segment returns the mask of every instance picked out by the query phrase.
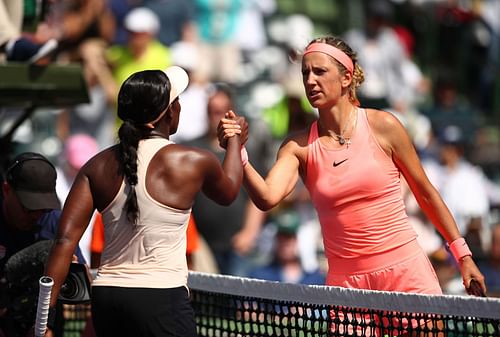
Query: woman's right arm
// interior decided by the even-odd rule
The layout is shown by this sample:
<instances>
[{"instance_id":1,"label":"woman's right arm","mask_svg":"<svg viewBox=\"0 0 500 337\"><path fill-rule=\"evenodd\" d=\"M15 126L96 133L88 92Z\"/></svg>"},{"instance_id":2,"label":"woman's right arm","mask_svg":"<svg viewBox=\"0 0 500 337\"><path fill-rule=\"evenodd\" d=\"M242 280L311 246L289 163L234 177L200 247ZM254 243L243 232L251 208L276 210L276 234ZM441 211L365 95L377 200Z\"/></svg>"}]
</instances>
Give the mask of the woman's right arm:
<instances>
[{"instance_id":1,"label":"woman's right arm","mask_svg":"<svg viewBox=\"0 0 500 337\"><path fill-rule=\"evenodd\" d=\"M276 206L292 191L298 180L299 176L298 172L299 166L299 162L293 151L293 143L287 142L278 152L277 160L273 166L265 179L254 169L250 162L244 167L244 178L243 183L249 195L258 208L264 211L270 210Z\"/></svg>"},{"instance_id":2,"label":"woman's right arm","mask_svg":"<svg viewBox=\"0 0 500 337\"><path fill-rule=\"evenodd\" d=\"M251 199L259 209L266 211L278 205L293 189L299 178L299 161L295 153L297 145L294 141L285 141L280 148L278 152L277 159L266 178L263 178L253 167L249 161L243 168L244 174L243 183ZM219 123L218 130L219 141L222 147L226 141L229 142L233 137L238 124L236 120L240 123L244 120L242 117L237 117L232 111Z\"/></svg>"},{"instance_id":3,"label":"woman's right arm","mask_svg":"<svg viewBox=\"0 0 500 337\"><path fill-rule=\"evenodd\" d=\"M45 271L45 275L52 277L54 281L54 286L51 294L50 307L55 307L60 288L66 278L75 249L89 222L94 211L93 201L87 176L80 171L74 182L63 209L59 223L57 235L49 255L47 265Z\"/></svg>"},{"instance_id":4,"label":"woman's right arm","mask_svg":"<svg viewBox=\"0 0 500 337\"><path fill-rule=\"evenodd\" d=\"M217 157L210 152L206 152L206 156L204 162L208 165L205 170L206 174L204 180L202 188L204 194L209 198L221 205L229 205L236 199L242 185L243 173L242 163L240 153L241 144L239 135L227 140L227 147L224 159L221 165Z\"/></svg>"}]
</instances>

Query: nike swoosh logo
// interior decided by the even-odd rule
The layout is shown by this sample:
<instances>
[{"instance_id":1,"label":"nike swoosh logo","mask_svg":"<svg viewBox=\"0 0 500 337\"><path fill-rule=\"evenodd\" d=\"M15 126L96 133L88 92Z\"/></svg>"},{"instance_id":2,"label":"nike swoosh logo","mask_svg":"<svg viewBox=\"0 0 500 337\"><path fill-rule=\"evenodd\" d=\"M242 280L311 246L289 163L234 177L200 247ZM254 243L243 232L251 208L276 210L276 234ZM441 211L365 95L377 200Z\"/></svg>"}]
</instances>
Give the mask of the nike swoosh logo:
<instances>
[{"instance_id":1,"label":"nike swoosh logo","mask_svg":"<svg viewBox=\"0 0 500 337\"><path fill-rule=\"evenodd\" d=\"M345 159L341 161L337 162L334 161L333 166L334 167L336 167L348 160L348 158Z\"/></svg>"}]
</instances>

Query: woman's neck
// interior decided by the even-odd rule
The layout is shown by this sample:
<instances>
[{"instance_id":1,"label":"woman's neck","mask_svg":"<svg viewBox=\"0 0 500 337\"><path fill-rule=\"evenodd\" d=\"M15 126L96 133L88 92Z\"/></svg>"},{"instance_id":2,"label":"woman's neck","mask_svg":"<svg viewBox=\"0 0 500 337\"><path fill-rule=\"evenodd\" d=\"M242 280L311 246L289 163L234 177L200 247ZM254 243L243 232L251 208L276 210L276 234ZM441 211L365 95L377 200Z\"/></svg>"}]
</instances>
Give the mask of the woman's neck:
<instances>
[{"instance_id":1,"label":"woman's neck","mask_svg":"<svg viewBox=\"0 0 500 337\"><path fill-rule=\"evenodd\" d=\"M149 138L162 138L169 139L169 135L157 129L155 129L151 131L149 135L150 135Z\"/></svg>"},{"instance_id":2,"label":"woman's neck","mask_svg":"<svg viewBox=\"0 0 500 337\"><path fill-rule=\"evenodd\" d=\"M337 105L327 110L319 110L319 121L320 127L323 132L331 131L337 134L341 134L347 132L350 124L352 123L356 109L351 103L339 105Z\"/></svg>"}]
</instances>

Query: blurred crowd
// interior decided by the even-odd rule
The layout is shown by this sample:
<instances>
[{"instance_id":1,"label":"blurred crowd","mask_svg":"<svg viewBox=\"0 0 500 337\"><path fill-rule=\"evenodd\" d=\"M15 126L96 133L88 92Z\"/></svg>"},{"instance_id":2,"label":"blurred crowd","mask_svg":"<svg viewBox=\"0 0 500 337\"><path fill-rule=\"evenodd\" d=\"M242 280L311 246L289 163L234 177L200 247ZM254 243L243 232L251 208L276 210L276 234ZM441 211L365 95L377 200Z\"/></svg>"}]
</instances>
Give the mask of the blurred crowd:
<instances>
[{"instance_id":1,"label":"blurred crowd","mask_svg":"<svg viewBox=\"0 0 500 337\"><path fill-rule=\"evenodd\" d=\"M173 141L207 148L222 157L215 130L219 120L229 108L248 118L250 133L247 149L251 163L264 174L276 155L277 148L287 134L307 126L317 115L304 96L300 66L300 52L313 37L329 33L343 37L357 53L367 78L359 90L360 105L394 112L408 129L431 181L437 187L454 216L484 275L491 294L500 296L500 17L500 2L495 0L416 1L360 0L307 1L332 10L330 24L298 0L46 0L34 29L26 30L28 8L24 7L25 23L18 32L0 42L2 67L11 62L48 63L63 67L68 64L80 63L90 102L68 107L39 107L31 119L19 126L13 137L13 154L27 150L42 153L58 165L58 195L63 202L76 171L94 154L114 143L118 123L115 112L116 96L121 83L133 72L145 69L164 69L177 64L189 72L190 86L180 97L182 109L178 132L172 136ZM290 282L323 283L326 269L319 224L305 187L298 185L285 203L268 213L257 210L242 188L239 199L229 207L221 207L201 196L193 207L192 227L196 233L190 240L196 240L190 252L192 270L257 277ZM421 243L433 262L445 293L463 294L460 273L446 249L443 241L422 213L408 189L404 188L409 216ZM80 244L88 262L95 266L99 263L92 256L98 254L99 218L97 213ZM19 114L19 107L0 107L1 133ZM3 0L0 4L0 18L9 16L9 9L23 2ZM28 6L36 1L23 1Z\"/></svg>"}]
</instances>

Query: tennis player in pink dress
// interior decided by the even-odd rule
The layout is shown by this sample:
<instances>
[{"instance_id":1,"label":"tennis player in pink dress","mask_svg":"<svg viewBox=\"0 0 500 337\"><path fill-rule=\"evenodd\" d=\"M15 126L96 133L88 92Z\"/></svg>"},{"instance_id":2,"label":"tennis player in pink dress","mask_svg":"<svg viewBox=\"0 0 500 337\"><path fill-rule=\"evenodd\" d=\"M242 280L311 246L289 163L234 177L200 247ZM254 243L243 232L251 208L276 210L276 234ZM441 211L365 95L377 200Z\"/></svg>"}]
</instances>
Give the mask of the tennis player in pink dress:
<instances>
[{"instance_id":1,"label":"tennis player in pink dress","mask_svg":"<svg viewBox=\"0 0 500 337\"><path fill-rule=\"evenodd\" d=\"M469 288L472 279L477 280L484 292L486 290L483 276L472 259L472 255L451 214L442 199L425 174L411 140L405 129L395 116L385 111L360 108L355 92L364 80L364 74L357 62L356 55L344 41L335 37L313 39L303 52L302 63L303 83L307 97L312 106L319 110L319 118L308 128L288 136L279 149L276 162L265 179L259 175L248 160L244 159L244 185L255 204L262 210L268 210L279 204L292 190L300 177L308 189L320 220L328 266L327 285L362 289L431 294L442 294L441 289L432 265L416 240L417 235L409 223L401 193L401 178L406 180L422 209L448 243L450 250L460 267L465 288ZM236 124L233 113L229 113L219 124L219 139L222 146L233 135Z\"/></svg>"}]
</instances>

